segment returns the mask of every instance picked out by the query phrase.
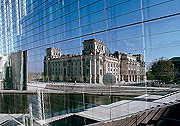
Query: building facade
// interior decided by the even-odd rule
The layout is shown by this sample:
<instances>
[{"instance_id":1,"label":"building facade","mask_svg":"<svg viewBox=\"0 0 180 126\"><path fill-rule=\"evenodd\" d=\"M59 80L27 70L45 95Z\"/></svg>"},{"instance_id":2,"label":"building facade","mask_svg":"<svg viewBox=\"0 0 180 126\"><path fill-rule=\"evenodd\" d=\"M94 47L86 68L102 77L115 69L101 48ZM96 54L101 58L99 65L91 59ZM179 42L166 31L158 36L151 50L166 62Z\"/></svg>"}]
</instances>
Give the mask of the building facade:
<instances>
[{"instance_id":1,"label":"building facade","mask_svg":"<svg viewBox=\"0 0 180 126\"><path fill-rule=\"evenodd\" d=\"M67 81L89 83L102 83L103 75L107 73L111 73L115 75L117 83L118 82L122 81L129 82L137 82L143 80L144 80L145 72L145 65L143 60L143 56L139 54L137 55L132 55L128 54L120 53L117 51L113 54L111 54L109 50L103 42L99 40L95 39L91 39L89 40L85 40L83 43L83 47L82 55L74 55L70 54L66 55L62 55L60 49L52 48L47 48L46 51L46 55L44 59L44 75L47 81L51 80L52 81L57 81L55 80L64 81L68 82Z\"/></svg>"},{"instance_id":2,"label":"building facade","mask_svg":"<svg viewBox=\"0 0 180 126\"><path fill-rule=\"evenodd\" d=\"M28 50L29 55L28 60L29 69L28 74L34 73L35 77L30 77L29 80L33 81L38 78L43 78L43 76L39 77L36 73L40 73L41 76L44 71L44 61L45 49L53 47L60 48L65 55L69 52L78 54L82 52L82 40L85 40L92 35L104 41L108 41L108 46L113 52L119 50L125 50L133 55L135 50L139 49L138 53L146 56L145 60L147 64L160 57L171 57L178 56L177 53L179 49L179 40L178 36L173 37L175 32L167 32L170 31L176 31L179 26L179 22L174 17L179 15L174 14L179 12L179 6L180 1L176 0L167 3L162 0L154 2L155 1L145 1L135 0L124 2L116 0L89 0L84 1L78 0L2 0L0 3L0 57L8 55L14 52L17 52L23 50ZM120 69L120 77L116 78L122 81L131 81L136 80L136 74L140 74L140 81L144 76L144 67L140 67L140 72L135 72L135 68L123 69L121 65L125 66L128 63L127 67L134 66L132 62L140 62L137 65L143 66L144 62L138 61L138 57L131 58L129 54L122 56L121 54ZM77 78L82 78L86 81L85 75L89 77L91 75L92 81L99 77L101 71L103 75L106 71L111 72L111 68L102 68L98 70L98 55L101 61L105 64L103 59L101 60L102 57L110 62L118 58L114 58L108 55L103 57L99 54L95 54L97 58L94 59L94 54L92 53L91 59L91 64L96 63L96 67L92 66L93 69L88 73L84 73L84 67L82 71L83 75ZM68 55L60 57L72 59L78 59L78 56ZM83 59L89 55L85 51L81 59ZM162 12L157 13L154 10L165 10ZM161 36L154 35L158 33L162 33ZM62 78L63 74L60 74L58 78ZM162 46L167 46L168 51ZM0 66L1 71L5 69ZM157 17L163 17L164 21L162 23L162 18ZM95 67L97 71L97 74L95 74ZM167 4L168 8L164 8ZM173 46L169 48L169 44ZM2 78L0 78L0 82L2 82ZM74 71L74 76L77 74ZM155 23L154 21L158 22L160 23ZM172 27L166 27L168 26L174 26ZM72 44L73 48L70 48ZM165 52L171 52L169 53L163 53ZM119 64L117 61L115 64Z\"/></svg>"},{"instance_id":3,"label":"building facade","mask_svg":"<svg viewBox=\"0 0 180 126\"><path fill-rule=\"evenodd\" d=\"M0 89L4 89L4 84L3 83L5 76L5 65L7 60L7 56L5 56L1 55L0 58Z\"/></svg>"},{"instance_id":4,"label":"building facade","mask_svg":"<svg viewBox=\"0 0 180 126\"><path fill-rule=\"evenodd\" d=\"M2 89L25 90L27 89L27 85L28 71L28 51L26 50L22 50L24 51L20 51L12 53L6 56L0 56L0 89Z\"/></svg>"},{"instance_id":5,"label":"building facade","mask_svg":"<svg viewBox=\"0 0 180 126\"><path fill-rule=\"evenodd\" d=\"M175 68L177 73L176 73L175 77L174 82L179 83L180 83L180 57L173 57L169 59L174 65L174 69Z\"/></svg>"}]
</instances>

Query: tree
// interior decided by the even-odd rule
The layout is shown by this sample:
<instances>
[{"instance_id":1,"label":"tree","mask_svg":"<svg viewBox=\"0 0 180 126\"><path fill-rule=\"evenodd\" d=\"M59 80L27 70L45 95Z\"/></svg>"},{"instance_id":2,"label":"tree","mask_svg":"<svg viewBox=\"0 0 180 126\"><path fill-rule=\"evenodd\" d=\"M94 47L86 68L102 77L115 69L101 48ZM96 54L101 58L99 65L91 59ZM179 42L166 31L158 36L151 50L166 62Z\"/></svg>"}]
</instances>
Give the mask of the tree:
<instances>
[{"instance_id":1,"label":"tree","mask_svg":"<svg viewBox=\"0 0 180 126\"><path fill-rule=\"evenodd\" d=\"M61 75L59 75L59 81L62 82L63 80L63 76Z\"/></svg>"},{"instance_id":2,"label":"tree","mask_svg":"<svg viewBox=\"0 0 180 126\"><path fill-rule=\"evenodd\" d=\"M171 61L167 60L163 59L165 58L160 58L160 59L155 61L151 64L147 73L146 73L148 81L149 80L161 80L163 82L167 83L172 82L175 76L175 72L174 65Z\"/></svg>"},{"instance_id":3,"label":"tree","mask_svg":"<svg viewBox=\"0 0 180 126\"><path fill-rule=\"evenodd\" d=\"M80 74L77 78L77 82L82 82L82 76Z\"/></svg>"},{"instance_id":4,"label":"tree","mask_svg":"<svg viewBox=\"0 0 180 126\"><path fill-rule=\"evenodd\" d=\"M49 76L47 75L46 77L45 75L45 79L48 83L49 81Z\"/></svg>"},{"instance_id":5,"label":"tree","mask_svg":"<svg viewBox=\"0 0 180 126\"><path fill-rule=\"evenodd\" d=\"M68 77L68 82L71 82L72 80L72 79L69 75Z\"/></svg>"},{"instance_id":6,"label":"tree","mask_svg":"<svg viewBox=\"0 0 180 126\"><path fill-rule=\"evenodd\" d=\"M72 78L70 76L66 75L65 78L65 82L71 82L72 80Z\"/></svg>"},{"instance_id":7,"label":"tree","mask_svg":"<svg viewBox=\"0 0 180 126\"><path fill-rule=\"evenodd\" d=\"M55 81L56 80L56 76L54 75L52 75L51 78L52 81Z\"/></svg>"}]
</instances>

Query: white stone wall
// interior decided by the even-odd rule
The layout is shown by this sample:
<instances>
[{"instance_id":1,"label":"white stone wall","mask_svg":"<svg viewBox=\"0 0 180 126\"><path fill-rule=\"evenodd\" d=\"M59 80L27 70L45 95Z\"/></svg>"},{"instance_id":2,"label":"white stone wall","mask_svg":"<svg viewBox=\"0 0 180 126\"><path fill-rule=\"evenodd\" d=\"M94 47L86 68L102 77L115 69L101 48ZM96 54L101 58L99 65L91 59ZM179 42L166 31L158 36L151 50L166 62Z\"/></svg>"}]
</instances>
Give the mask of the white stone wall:
<instances>
[{"instance_id":1,"label":"white stone wall","mask_svg":"<svg viewBox=\"0 0 180 126\"><path fill-rule=\"evenodd\" d=\"M137 60L137 57L129 54L122 54L118 53L118 56L106 54L106 48L107 48L103 42L98 40L88 40L90 41L85 41L83 42L84 46L83 54L81 55L71 55L73 54L65 55L61 55L59 56L60 49L52 49L52 50L51 54L54 56L50 56L51 58L49 65L49 74L55 76L62 76L64 80L66 76L70 77L72 82L79 80L81 80L81 82L96 83L102 83L102 79L104 74L108 73L112 73L116 76L117 82L124 81L140 81L142 72L143 71L140 64Z\"/></svg>"}]
</instances>

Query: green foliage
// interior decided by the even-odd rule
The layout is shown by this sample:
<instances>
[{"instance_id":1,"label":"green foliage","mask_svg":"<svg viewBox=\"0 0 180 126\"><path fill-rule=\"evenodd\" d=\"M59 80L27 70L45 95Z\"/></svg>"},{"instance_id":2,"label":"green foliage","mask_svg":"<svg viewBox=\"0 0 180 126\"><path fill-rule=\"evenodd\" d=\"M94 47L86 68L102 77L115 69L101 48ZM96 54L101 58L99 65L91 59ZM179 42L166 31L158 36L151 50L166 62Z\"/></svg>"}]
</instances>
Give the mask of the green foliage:
<instances>
[{"instance_id":1,"label":"green foliage","mask_svg":"<svg viewBox=\"0 0 180 126\"><path fill-rule=\"evenodd\" d=\"M147 71L149 72L146 72L147 79L150 80L154 80L154 76L152 75L151 71Z\"/></svg>"},{"instance_id":2,"label":"green foliage","mask_svg":"<svg viewBox=\"0 0 180 126\"><path fill-rule=\"evenodd\" d=\"M56 80L56 76L54 75L52 75L51 78L52 81L55 81Z\"/></svg>"},{"instance_id":3,"label":"green foliage","mask_svg":"<svg viewBox=\"0 0 180 126\"><path fill-rule=\"evenodd\" d=\"M82 76L80 74L77 78L77 82L82 82Z\"/></svg>"},{"instance_id":4,"label":"green foliage","mask_svg":"<svg viewBox=\"0 0 180 126\"><path fill-rule=\"evenodd\" d=\"M160 81L165 82L167 83L172 82L175 76L175 70L174 65L171 61L167 60L164 60L163 58L160 58L160 59L152 63L147 73L146 73L148 81L149 80L162 80Z\"/></svg>"},{"instance_id":5,"label":"green foliage","mask_svg":"<svg viewBox=\"0 0 180 126\"><path fill-rule=\"evenodd\" d=\"M65 82L71 82L72 80L73 79L69 76L65 76Z\"/></svg>"},{"instance_id":6,"label":"green foliage","mask_svg":"<svg viewBox=\"0 0 180 126\"><path fill-rule=\"evenodd\" d=\"M49 77L48 75L46 76L45 77L45 81L48 82L49 80L48 81Z\"/></svg>"},{"instance_id":7,"label":"green foliage","mask_svg":"<svg viewBox=\"0 0 180 126\"><path fill-rule=\"evenodd\" d=\"M69 75L68 78L68 82L72 82L72 79Z\"/></svg>"},{"instance_id":8,"label":"green foliage","mask_svg":"<svg viewBox=\"0 0 180 126\"><path fill-rule=\"evenodd\" d=\"M59 75L59 81L62 82L63 80L63 76L61 75Z\"/></svg>"}]
</instances>

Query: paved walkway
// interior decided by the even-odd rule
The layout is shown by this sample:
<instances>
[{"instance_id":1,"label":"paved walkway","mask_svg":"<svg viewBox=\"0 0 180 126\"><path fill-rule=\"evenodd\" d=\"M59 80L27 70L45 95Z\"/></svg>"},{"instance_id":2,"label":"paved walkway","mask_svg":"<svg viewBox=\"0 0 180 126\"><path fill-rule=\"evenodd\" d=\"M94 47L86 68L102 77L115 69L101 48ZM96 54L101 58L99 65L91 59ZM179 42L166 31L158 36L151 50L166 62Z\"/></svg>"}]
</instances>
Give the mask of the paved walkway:
<instances>
[{"instance_id":1,"label":"paved walkway","mask_svg":"<svg viewBox=\"0 0 180 126\"><path fill-rule=\"evenodd\" d=\"M48 118L44 120L39 120L38 123L39 121L41 125L49 124L49 123L59 120L69 117L73 115L74 115L74 113L70 113L68 114L62 115L49 118Z\"/></svg>"},{"instance_id":2,"label":"paved walkway","mask_svg":"<svg viewBox=\"0 0 180 126\"><path fill-rule=\"evenodd\" d=\"M140 96L135 98L143 98L147 99L149 98L158 99L151 102L143 101L125 100L117 102L107 105L103 105L96 107L88 109L87 110L76 114L77 115L85 117L99 121L109 120L110 119L114 118L123 117L123 116L135 113L149 109L153 107L159 106L166 104L170 104L176 101L176 100L180 100L180 93L178 92L174 92L176 93L172 93L165 96L152 95L148 96L148 98L144 95L146 97Z\"/></svg>"},{"instance_id":3,"label":"paved walkway","mask_svg":"<svg viewBox=\"0 0 180 126\"><path fill-rule=\"evenodd\" d=\"M35 93L41 90L42 91L45 93L83 93L83 92L87 93L96 94L109 93L109 87L104 86L104 84L98 84L80 83L75 83L77 84L71 83L52 83L38 82L34 82L32 83L28 83L27 86L27 90L22 91L14 90L0 90L0 93ZM146 87L134 86L121 86L117 84L112 87L112 92L116 93L123 92L131 92L133 91L138 93L139 92L145 92L146 88ZM158 91L169 90L175 91L180 89L178 88L174 88L156 87L147 87L147 89L149 91Z\"/></svg>"}]
</instances>

